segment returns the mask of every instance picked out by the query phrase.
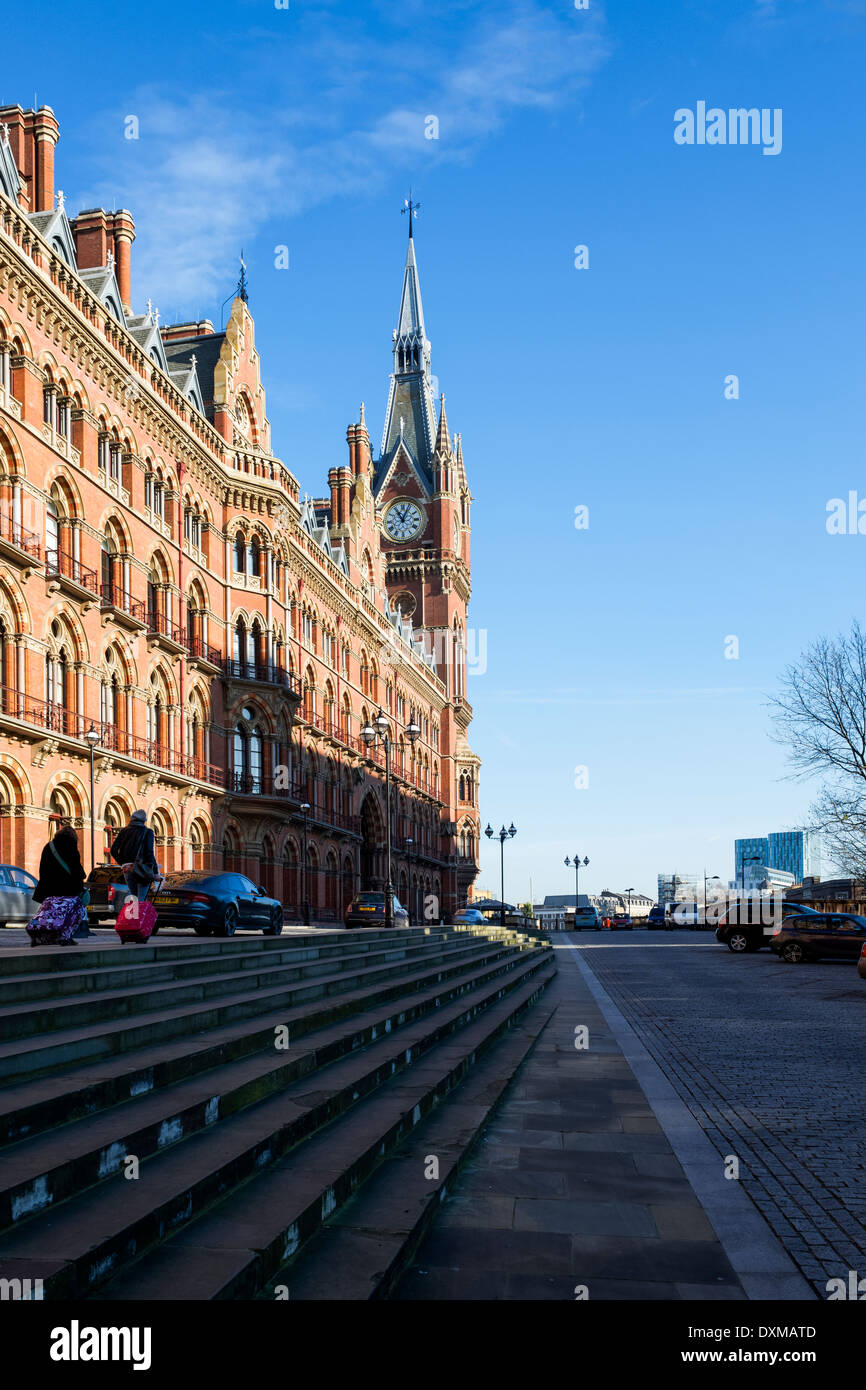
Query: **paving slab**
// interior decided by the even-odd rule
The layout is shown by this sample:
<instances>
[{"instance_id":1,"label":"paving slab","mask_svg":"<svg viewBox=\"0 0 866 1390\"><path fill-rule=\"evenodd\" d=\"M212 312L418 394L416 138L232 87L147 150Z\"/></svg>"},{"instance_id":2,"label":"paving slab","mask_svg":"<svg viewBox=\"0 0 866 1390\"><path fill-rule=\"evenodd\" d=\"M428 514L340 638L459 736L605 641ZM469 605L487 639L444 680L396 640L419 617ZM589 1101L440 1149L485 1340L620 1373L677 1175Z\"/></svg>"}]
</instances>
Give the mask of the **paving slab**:
<instances>
[{"instance_id":1,"label":"paving slab","mask_svg":"<svg viewBox=\"0 0 866 1390\"><path fill-rule=\"evenodd\" d=\"M744 1300L750 1297L680 1160L666 1128L585 977L560 959L560 971L545 997L556 1007L550 1021L503 1099L498 1113L390 1297L398 1300L637 1301ZM576 1026L588 1027L588 1048L575 1047ZM676 1132L686 1132L682 1115L671 1115Z\"/></svg>"}]
</instances>

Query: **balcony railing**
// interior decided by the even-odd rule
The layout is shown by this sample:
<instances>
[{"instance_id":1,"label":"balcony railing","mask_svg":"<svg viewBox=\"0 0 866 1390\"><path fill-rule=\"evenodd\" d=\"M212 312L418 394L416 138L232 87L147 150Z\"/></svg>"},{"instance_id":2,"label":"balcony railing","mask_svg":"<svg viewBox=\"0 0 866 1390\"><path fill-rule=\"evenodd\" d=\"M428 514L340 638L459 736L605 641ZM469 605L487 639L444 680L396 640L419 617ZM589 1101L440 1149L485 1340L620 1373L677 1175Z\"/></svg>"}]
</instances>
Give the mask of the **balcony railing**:
<instances>
[{"instance_id":1,"label":"balcony railing","mask_svg":"<svg viewBox=\"0 0 866 1390\"><path fill-rule=\"evenodd\" d=\"M237 795L271 798L276 798L301 804L309 802L308 820L346 830L356 834L361 832L359 817L325 805L317 801L314 792L307 783L284 785L270 773L247 773L234 771L229 774L227 780L227 789Z\"/></svg>"},{"instance_id":2,"label":"balcony railing","mask_svg":"<svg viewBox=\"0 0 866 1390\"><path fill-rule=\"evenodd\" d=\"M38 536L15 522L8 514L0 513L0 539L32 556L38 560L41 556L41 544Z\"/></svg>"},{"instance_id":3,"label":"balcony railing","mask_svg":"<svg viewBox=\"0 0 866 1390\"><path fill-rule=\"evenodd\" d=\"M102 582L101 587L101 600L103 608L111 608L124 613L138 622L144 623L148 621L147 609L144 602L135 600L115 582Z\"/></svg>"},{"instance_id":4,"label":"balcony railing","mask_svg":"<svg viewBox=\"0 0 866 1390\"><path fill-rule=\"evenodd\" d=\"M218 668L222 665L222 658L220 650L206 642L200 636L192 636L189 640L189 650L191 658L205 661Z\"/></svg>"},{"instance_id":5,"label":"balcony railing","mask_svg":"<svg viewBox=\"0 0 866 1390\"><path fill-rule=\"evenodd\" d=\"M300 688L297 676L282 666L272 662L257 660L240 660L222 657L218 662L224 674L230 679L252 681L281 686L297 693Z\"/></svg>"},{"instance_id":6,"label":"balcony railing","mask_svg":"<svg viewBox=\"0 0 866 1390\"><path fill-rule=\"evenodd\" d=\"M149 608L146 618L149 634L164 637L176 645L182 647L186 646L186 633L183 627L170 621L163 613Z\"/></svg>"},{"instance_id":7,"label":"balcony railing","mask_svg":"<svg viewBox=\"0 0 866 1390\"><path fill-rule=\"evenodd\" d=\"M97 572L85 566L71 553L56 548L46 552L46 577L50 580L67 580L97 595L101 592Z\"/></svg>"},{"instance_id":8,"label":"balcony railing","mask_svg":"<svg viewBox=\"0 0 866 1390\"><path fill-rule=\"evenodd\" d=\"M96 720L51 701L45 701L5 686L0 686L0 714L16 719L48 732L83 741L90 728L94 728L99 735L96 751L114 752L195 780L204 781L214 786L225 787L225 771L195 756L182 753L158 742L137 736L109 722Z\"/></svg>"}]
</instances>

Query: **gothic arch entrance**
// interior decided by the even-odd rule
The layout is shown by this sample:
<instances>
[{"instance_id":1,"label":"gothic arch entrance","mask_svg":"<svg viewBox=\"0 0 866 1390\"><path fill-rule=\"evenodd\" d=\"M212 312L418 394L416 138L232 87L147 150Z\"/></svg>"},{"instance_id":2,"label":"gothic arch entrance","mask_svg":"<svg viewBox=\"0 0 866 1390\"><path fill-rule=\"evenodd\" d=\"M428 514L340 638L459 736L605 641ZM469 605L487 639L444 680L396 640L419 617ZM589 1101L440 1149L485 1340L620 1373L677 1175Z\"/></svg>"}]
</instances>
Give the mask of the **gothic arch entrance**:
<instances>
[{"instance_id":1,"label":"gothic arch entrance","mask_svg":"<svg viewBox=\"0 0 866 1390\"><path fill-rule=\"evenodd\" d=\"M368 793L363 802L361 809L361 833L362 839L360 857L360 890L381 890L384 886L384 876L382 864L385 834L381 810L374 794Z\"/></svg>"}]
</instances>

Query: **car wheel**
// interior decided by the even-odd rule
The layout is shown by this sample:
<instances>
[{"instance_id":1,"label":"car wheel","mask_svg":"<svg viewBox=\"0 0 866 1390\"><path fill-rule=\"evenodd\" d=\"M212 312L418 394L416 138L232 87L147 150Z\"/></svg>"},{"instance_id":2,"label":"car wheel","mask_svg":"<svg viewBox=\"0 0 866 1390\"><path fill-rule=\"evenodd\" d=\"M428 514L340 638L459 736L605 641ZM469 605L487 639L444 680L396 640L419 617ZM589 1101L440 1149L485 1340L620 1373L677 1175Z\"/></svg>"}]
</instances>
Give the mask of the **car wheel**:
<instances>
[{"instance_id":1,"label":"car wheel","mask_svg":"<svg viewBox=\"0 0 866 1390\"><path fill-rule=\"evenodd\" d=\"M798 963L802 963L806 960L806 955L802 946L797 942L789 942L782 948L781 955L782 959L787 963L793 964Z\"/></svg>"},{"instance_id":2,"label":"car wheel","mask_svg":"<svg viewBox=\"0 0 866 1390\"><path fill-rule=\"evenodd\" d=\"M209 937L212 933L211 927L204 925L196 925L194 927L195 935L203 937Z\"/></svg>"},{"instance_id":3,"label":"car wheel","mask_svg":"<svg viewBox=\"0 0 866 1390\"><path fill-rule=\"evenodd\" d=\"M281 934L283 925L283 917L281 909L275 909L269 926L263 929L263 934L269 936L277 936Z\"/></svg>"},{"instance_id":4,"label":"car wheel","mask_svg":"<svg viewBox=\"0 0 866 1390\"><path fill-rule=\"evenodd\" d=\"M225 910L223 921L217 930L216 934L222 937L229 937L233 936L238 926L238 912L236 906L229 904Z\"/></svg>"},{"instance_id":5,"label":"car wheel","mask_svg":"<svg viewBox=\"0 0 866 1390\"><path fill-rule=\"evenodd\" d=\"M729 937L727 941L728 949L734 953L743 953L749 950L749 939L745 932L738 931L734 931Z\"/></svg>"}]
</instances>

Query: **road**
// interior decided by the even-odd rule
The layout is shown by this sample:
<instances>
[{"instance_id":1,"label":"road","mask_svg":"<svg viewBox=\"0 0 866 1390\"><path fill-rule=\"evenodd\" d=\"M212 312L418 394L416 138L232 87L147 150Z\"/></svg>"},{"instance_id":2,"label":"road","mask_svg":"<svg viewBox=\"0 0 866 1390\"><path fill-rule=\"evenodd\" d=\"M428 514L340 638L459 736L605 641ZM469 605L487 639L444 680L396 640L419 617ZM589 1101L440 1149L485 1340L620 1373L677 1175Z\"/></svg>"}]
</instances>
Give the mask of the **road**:
<instances>
[{"instance_id":1,"label":"road","mask_svg":"<svg viewBox=\"0 0 866 1390\"><path fill-rule=\"evenodd\" d=\"M823 962L789 967L767 951L737 957L703 933L638 932L633 934L581 933L569 938L721 1155L739 1157L741 1185L821 1298L827 1298L826 1281L854 1271L866 1278L866 1111L863 1080L866 986L853 963Z\"/></svg>"}]
</instances>

